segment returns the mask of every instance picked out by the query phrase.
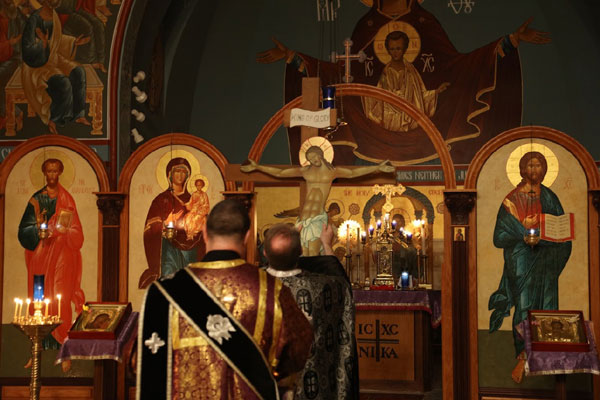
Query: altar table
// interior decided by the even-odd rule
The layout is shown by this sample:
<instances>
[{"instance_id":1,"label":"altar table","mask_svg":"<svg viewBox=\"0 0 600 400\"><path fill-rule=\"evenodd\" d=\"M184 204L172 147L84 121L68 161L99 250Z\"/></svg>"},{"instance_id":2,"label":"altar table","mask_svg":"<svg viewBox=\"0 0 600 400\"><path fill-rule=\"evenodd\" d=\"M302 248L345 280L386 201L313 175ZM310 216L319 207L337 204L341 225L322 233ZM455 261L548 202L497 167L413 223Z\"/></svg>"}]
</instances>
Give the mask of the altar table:
<instances>
[{"instance_id":1,"label":"altar table","mask_svg":"<svg viewBox=\"0 0 600 400\"><path fill-rule=\"evenodd\" d=\"M441 323L441 291L423 290L378 291L354 290L354 296L356 315L355 331L358 349L360 390L365 393L389 393L424 392L429 390L431 383L431 330Z\"/></svg>"}]
</instances>

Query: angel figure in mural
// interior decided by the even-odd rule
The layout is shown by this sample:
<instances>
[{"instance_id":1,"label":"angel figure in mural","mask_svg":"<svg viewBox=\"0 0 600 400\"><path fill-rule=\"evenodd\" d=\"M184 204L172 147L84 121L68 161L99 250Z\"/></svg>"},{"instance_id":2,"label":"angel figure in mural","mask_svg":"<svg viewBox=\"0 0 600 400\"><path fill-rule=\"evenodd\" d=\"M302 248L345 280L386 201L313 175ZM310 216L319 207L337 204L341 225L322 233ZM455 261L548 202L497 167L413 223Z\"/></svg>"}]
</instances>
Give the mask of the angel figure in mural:
<instances>
[{"instance_id":1,"label":"angel figure in mural","mask_svg":"<svg viewBox=\"0 0 600 400\"><path fill-rule=\"evenodd\" d=\"M187 183L192 171L189 160L182 157L175 157L168 162L165 173L168 181L169 187L154 198L148 211L143 235L145 251L148 267L140 276L138 287L142 289L146 288L154 281L160 278L174 273L191 263L201 259L205 251L205 245L201 232L197 232L192 235L193 229L186 229L186 219L190 212L189 207L201 214L208 205L208 198L202 206L204 195L195 192L197 198L193 199L187 188ZM175 236L171 239L163 237L163 228L170 224L175 228ZM202 188L199 183L196 187L202 192ZM195 214L190 218L196 218Z\"/></svg>"},{"instance_id":2,"label":"angel figure in mural","mask_svg":"<svg viewBox=\"0 0 600 400\"><path fill-rule=\"evenodd\" d=\"M87 126L92 124L85 118L86 74L84 68L73 60L77 46L83 45L89 42L90 37L63 35L61 21L55 9L60 5L60 0L40 0L41 7L30 15L25 25L22 37L22 83L29 107L33 108L44 124L48 126L50 133L58 134L57 126L63 126L68 122L74 121Z\"/></svg>"},{"instance_id":3,"label":"angel figure in mural","mask_svg":"<svg viewBox=\"0 0 600 400\"><path fill-rule=\"evenodd\" d=\"M503 249L504 261L504 269L498 288L490 297L488 307L491 312L489 333L497 331L501 326L505 317L509 316L514 306L512 323L515 351L519 361L512 375L515 381L520 382L524 367L524 343L515 328L528 316L528 310L556 310L559 305L558 280L571 254L572 241L554 242L542 240L534 247L530 247L523 239L531 229L539 231L541 214L563 215L564 211L557 195L542 183L548 170L548 164L544 155L536 150L523 155L519 162L519 169L522 180L504 199L498 212L493 238L494 246Z\"/></svg>"},{"instance_id":4,"label":"angel figure in mural","mask_svg":"<svg viewBox=\"0 0 600 400\"><path fill-rule=\"evenodd\" d=\"M28 297L33 298L33 275L44 275L44 297L54 300L59 293L62 297L60 314L64 322L52 332L52 336L60 345L65 341L72 322L72 304L74 304L76 313L80 313L86 300L81 286L82 264L81 248L84 241L83 233L75 202L72 196L58 181L64 170L63 162L55 158L49 158L42 163L42 169L46 182L45 186L33 194L28 203L19 225L18 240L25 249L25 259L28 275ZM40 227L43 223L47 226L48 237L40 239ZM49 313L58 315L57 303L53 300L49 306ZM45 347L59 347L46 342Z\"/></svg>"},{"instance_id":5,"label":"angel figure in mural","mask_svg":"<svg viewBox=\"0 0 600 400\"><path fill-rule=\"evenodd\" d=\"M353 55L363 51L366 55L365 65L354 62L351 69L354 83L373 85L392 91L429 116L450 147L454 163L468 163L479 148L498 133L520 125L522 106L522 82L518 47L521 42L539 44L550 43L550 36L546 33L530 28L531 19L527 20L515 31L468 53L460 53L454 46L438 20L415 0L375 0L370 10L358 21L351 38ZM393 165L415 164L436 158L437 154L425 131L404 113L378 101L348 95L344 100L344 118L348 125L339 128L331 138L336 152L336 164L353 165L356 158L372 162L389 159ZM334 63L321 60L295 51L273 38L276 47L257 53L258 63L269 63L286 60L285 83L285 103L301 95L301 78L319 76L323 85L338 84L344 73L344 60ZM291 163L297 163L297 152L300 147L300 128L288 128Z\"/></svg>"},{"instance_id":6,"label":"angel figure in mural","mask_svg":"<svg viewBox=\"0 0 600 400\"><path fill-rule=\"evenodd\" d=\"M322 246L319 238L323 229L328 223L328 216L325 210L325 206L330 192L333 180L337 178L355 178L378 171L390 173L396 169L388 164L387 160L372 166L357 167L352 169L340 167L335 167L331 164L333 160L333 148L327 140L321 137L312 137L305 141L300 151L301 167L283 168L261 165L252 160L248 160L249 163L241 166L242 172L260 171L278 178L303 177L306 182L306 196L296 226L300 231L303 256L314 256L320 254Z\"/></svg>"}]
</instances>

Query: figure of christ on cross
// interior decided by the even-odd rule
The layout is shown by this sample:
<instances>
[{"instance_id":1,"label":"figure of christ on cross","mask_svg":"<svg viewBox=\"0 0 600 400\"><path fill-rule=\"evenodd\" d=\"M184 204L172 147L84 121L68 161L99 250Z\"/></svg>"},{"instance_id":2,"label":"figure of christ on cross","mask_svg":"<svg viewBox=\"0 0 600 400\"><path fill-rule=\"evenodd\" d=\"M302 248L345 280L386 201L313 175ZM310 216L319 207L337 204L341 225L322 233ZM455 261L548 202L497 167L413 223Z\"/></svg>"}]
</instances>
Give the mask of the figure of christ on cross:
<instances>
[{"instance_id":1,"label":"figure of christ on cross","mask_svg":"<svg viewBox=\"0 0 600 400\"><path fill-rule=\"evenodd\" d=\"M377 165L352 168L334 167L331 163L333 156L331 144L322 137L314 137L307 140L301 149L308 148L305 152L306 165L298 167L283 168L261 165L250 159L248 164L240 166L241 171L248 173L256 170L278 178L302 177L306 183L306 197L298 219L296 225L300 232L304 256L315 256L321 253L321 243L319 239L322 230L328 223L325 205L329 195L333 181L337 178L357 178L378 171L389 173L394 172L395 168L384 161ZM309 142L320 142L320 145L305 146ZM323 151L323 147L331 149L327 157ZM304 158L302 153L299 160Z\"/></svg>"}]
</instances>

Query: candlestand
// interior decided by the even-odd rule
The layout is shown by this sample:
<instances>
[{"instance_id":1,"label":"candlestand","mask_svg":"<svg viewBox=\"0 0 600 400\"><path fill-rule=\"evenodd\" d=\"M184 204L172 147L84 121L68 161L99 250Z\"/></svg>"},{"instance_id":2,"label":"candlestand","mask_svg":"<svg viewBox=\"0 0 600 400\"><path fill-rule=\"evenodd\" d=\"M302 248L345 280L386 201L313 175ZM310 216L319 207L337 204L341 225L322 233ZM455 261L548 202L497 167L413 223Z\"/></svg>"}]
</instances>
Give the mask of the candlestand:
<instances>
[{"instance_id":1,"label":"candlestand","mask_svg":"<svg viewBox=\"0 0 600 400\"><path fill-rule=\"evenodd\" d=\"M20 318L18 322L13 322L13 325L16 327L27 336L28 336L32 344L32 361L30 387L30 400L38 400L40 397L41 381L40 383L42 340L56 328L62 324L62 321L58 321L57 318L43 318L39 319L34 317L29 319Z\"/></svg>"}]
</instances>

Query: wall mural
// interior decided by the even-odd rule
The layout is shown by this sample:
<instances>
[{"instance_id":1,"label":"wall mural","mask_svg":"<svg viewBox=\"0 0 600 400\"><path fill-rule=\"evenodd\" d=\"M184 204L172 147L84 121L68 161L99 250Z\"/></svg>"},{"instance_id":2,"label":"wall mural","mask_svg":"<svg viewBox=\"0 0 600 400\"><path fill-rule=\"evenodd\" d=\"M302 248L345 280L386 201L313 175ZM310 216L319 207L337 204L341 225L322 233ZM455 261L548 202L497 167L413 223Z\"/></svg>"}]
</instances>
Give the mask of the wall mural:
<instances>
[{"instance_id":1,"label":"wall mural","mask_svg":"<svg viewBox=\"0 0 600 400\"><path fill-rule=\"evenodd\" d=\"M0 132L4 133L2 140L27 139L44 133L65 134L75 138L106 139L107 135L103 112L106 99L107 72L110 44L120 0L1 0L0 5L0 118Z\"/></svg>"},{"instance_id":2,"label":"wall mural","mask_svg":"<svg viewBox=\"0 0 600 400\"><path fill-rule=\"evenodd\" d=\"M468 53L461 53L456 49L438 20L415 0L398 0L389 2L374 2L369 12L358 21L352 35L352 56L364 51L364 65L344 60L333 63L296 52L275 39L276 46L257 55L257 62L268 63L285 59L287 64L285 76L285 102L289 101L301 94L301 77L306 76L320 76L323 85L341 83L346 62L350 62L353 82L377 86L396 93L431 118L450 148L454 163L468 163L479 148L498 133L520 125L522 106L522 85L518 46L520 42L543 44L550 42L549 34L532 29L532 19L525 21L517 30ZM396 165L416 164L437 158L435 151L423 130L405 113L374 99L351 97L343 100L343 117L348 124L338 129L330 138L335 147L337 165L354 164L354 157L373 162L389 159ZM297 155L300 144L300 129L291 127L288 131L292 164L298 163Z\"/></svg>"},{"instance_id":3,"label":"wall mural","mask_svg":"<svg viewBox=\"0 0 600 400\"><path fill-rule=\"evenodd\" d=\"M129 300L135 310L139 309L142 297L149 284L159 278L174 273L191 262L199 261L204 256L205 246L200 228L211 207L222 199L221 192L225 190L225 183L218 167L205 153L189 146L174 145L161 148L151 153L141 161L132 177L130 189L131 199L129 210ZM166 230L170 226L175 228L171 239L166 234Z\"/></svg>"},{"instance_id":4,"label":"wall mural","mask_svg":"<svg viewBox=\"0 0 600 400\"><path fill-rule=\"evenodd\" d=\"M3 323L9 323L13 315L14 298L33 298L33 275L44 275L44 296L50 300L49 313L55 315L59 314L57 296L61 294L60 314L65 322L52 333L53 338L45 344L52 348L52 342L63 343L71 326L72 318L80 312L85 301L97 301L98 210L96 204L97 197L93 193L99 190L97 178L90 166L80 155L63 148L48 147L30 152L15 165L7 181L6 197L3 308ZM38 234L38 227L44 223L47 228L47 237L42 239Z\"/></svg>"},{"instance_id":5,"label":"wall mural","mask_svg":"<svg viewBox=\"0 0 600 400\"><path fill-rule=\"evenodd\" d=\"M478 194L477 225L478 261L477 266L480 372L494 364L503 370L504 383L500 386L511 385L510 378L517 383L522 383L524 365L523 350L524 344L517 327L528 315L528 310L545 309L582 310L587 320L589 307L587 259L587 185L585 176L577 160L563 148L551 142L536 139L517 141L503 147L491 156L482 169L477 187ZM551 233L552 216L566 217L568 235ZM523 238L531 233L542 237L537 245L527 244ZM480 375L480 386L494 386L490 376ZM524 385L536 384L529 379L524 379Z\"/></svg>"}]
</instances>

